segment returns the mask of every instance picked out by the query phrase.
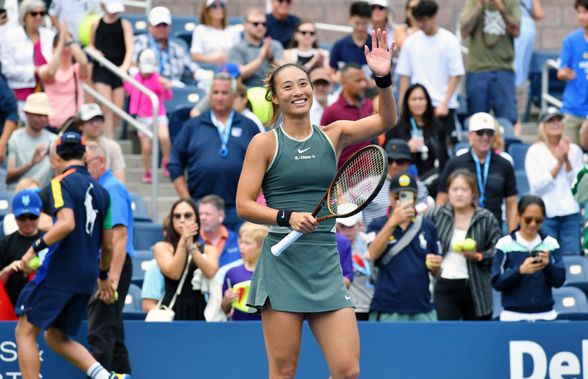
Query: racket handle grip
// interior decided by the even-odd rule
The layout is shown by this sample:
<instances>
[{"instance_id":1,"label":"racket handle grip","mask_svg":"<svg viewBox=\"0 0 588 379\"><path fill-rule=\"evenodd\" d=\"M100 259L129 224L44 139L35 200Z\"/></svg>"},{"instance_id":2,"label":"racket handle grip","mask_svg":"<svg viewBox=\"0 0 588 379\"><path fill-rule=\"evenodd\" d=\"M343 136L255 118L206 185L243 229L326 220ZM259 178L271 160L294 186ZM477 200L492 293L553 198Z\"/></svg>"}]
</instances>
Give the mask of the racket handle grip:
<instances>
[{"instance_id":1,"label":"racket handle grip","mask_svg":"<svg viewBox=\"0 0 588 379\"><path fill-rule=\"evenodd\" d=\"M280 241L271 247L271 251L273 255L277 257L281 255L285 249L286 249L303 235L303 233L296 231L292 231L285 237Z\"/></svg>"}]
</instances>

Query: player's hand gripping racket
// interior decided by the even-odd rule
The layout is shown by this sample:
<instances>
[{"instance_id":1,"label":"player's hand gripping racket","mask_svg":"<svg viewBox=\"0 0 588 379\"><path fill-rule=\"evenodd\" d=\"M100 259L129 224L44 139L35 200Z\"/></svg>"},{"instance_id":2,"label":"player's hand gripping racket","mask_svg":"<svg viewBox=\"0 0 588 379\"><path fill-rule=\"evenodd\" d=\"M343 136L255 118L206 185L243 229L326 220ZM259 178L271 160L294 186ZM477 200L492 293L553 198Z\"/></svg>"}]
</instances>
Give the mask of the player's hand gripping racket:
<instances>
[{"instance_id":1,"label":"player's hand gripping racket","mask_svg":"<svg viewBox=\"0 0 588 379\"><path fill-rule=\"evenodd\" d=\"M316 219L318 223L329 219L349 217L361 211L379 192L385 180L387 171L387 156L381 147L374 145L370 145L356 152L353 156L349 158L339 170L321 201L312 213L313 217L316 217L326 202L329 214ZM294 242L302 236L303 232L293 231L272 247L271 251L275 256L279 256Z\"/></svg>"}]
</instances>

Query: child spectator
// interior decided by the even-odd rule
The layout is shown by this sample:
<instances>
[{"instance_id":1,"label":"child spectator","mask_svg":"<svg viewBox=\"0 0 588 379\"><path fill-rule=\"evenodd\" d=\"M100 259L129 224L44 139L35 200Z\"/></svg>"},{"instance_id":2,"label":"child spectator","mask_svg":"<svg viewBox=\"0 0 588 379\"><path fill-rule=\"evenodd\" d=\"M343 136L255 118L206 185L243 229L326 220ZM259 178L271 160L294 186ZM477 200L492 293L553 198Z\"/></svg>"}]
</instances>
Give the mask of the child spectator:
<instances>
[{"instance_id":1,"label":"child spectator","mask_svg":"<svg viewBox=\"0 0 588 379\"><path fill-rule=\"evenodd\" d=\"M263 242L268 231L268 227L245 222L239 229L239 247L241 254L243 264L227 271L223 285L222 291L224 295L221 306L226 315L230 315L234 321L255 320L260 320L260 315L250 314L232 307L232 302L242 296L246 298L246 293L241 295L232 289L237 284L251 280L254 271L257 263Z\"/></svg>"},{"instance_id":2,"label":"child spectator","mask_svg":"<svg viewBox=\"0 0 588 379\"><path fill-rule=\"evenodd\" d=\"M144 49L139 56L139 72L133 78L152 91L157 95L159 100L157 135L159 140L162 153L162 166L165 177L169 177L168 164L171 147L168 126L168 121L164 101L172 97L171 83L166 79L159 75L156 54L152 49ZM125 83L124 87L130 96L129 112L137 117L140 122L150 129L152 120L153 112L152 106L149 98L129 83ZM145 183L151 183L152 179L152 169L151 164L152 144L150 139L140 132L138 134L141 146L141 153L145 170L142 180Z\"/></svg>"},{"instance_id":3,"label":"child spectator","mask_svg":"<svg viewBox=\"0 0 588 379\"><path fill-rule=\"evenodd\" d=\"M107 59L124 72L127 72L131 64L133 45L133 32L131 23L127 20L121 19L120 15L125 9L123 3L119 0L103 0L101 7L104 12L104 16L94 23L91 30L90 45L101 53ZM96 62L93 66L92 79L96 86L97 91L122 109L124 105L124 94L122 81L118 76ZM105 108L104 112L105 124L105 136L112 139L119 120L109 108Z\"/></svg>"},{"instance_id":4,"label":"child spectator","mask_svg":"<svg viewBox=\"0 0 588 379\"><path fill-rule=\"evenodd\" d=\"M552 287L558 288L562 286L565 280L565 269L563 265L557 240L540 232L540 228L546 216L546 206L540 197L532 195L525 195L519 200L518 209L520 224L519 228L510 234L498 240L492 268L492 287L502 293L502 304L504 308L500 315L500 321L523 321L552 320L556 319L557 314L553 307Z\"/></svg>"}]
</instances>

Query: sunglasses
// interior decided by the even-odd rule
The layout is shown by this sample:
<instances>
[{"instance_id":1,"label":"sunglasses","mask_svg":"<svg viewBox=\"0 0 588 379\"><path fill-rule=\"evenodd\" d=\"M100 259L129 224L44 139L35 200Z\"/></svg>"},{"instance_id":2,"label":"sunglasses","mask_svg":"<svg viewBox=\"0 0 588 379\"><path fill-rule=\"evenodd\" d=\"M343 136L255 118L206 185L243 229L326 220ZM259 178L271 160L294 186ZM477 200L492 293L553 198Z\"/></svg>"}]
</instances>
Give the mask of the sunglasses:
<instances>
[{"instance_id":1,"label":"sunglasses","mask_svg":"<svg viewBox=\"0 0 588 379\"><path fill-rule=\"evenodd\" d=\"M372 5L371 7L372 11L377 9L381 11L386 9L386 7L379 5Z\"/></svg>"},{"instance_id":2,"label":"sunglasses","mask_svg":"<svg viewBox=\"0 0 588 379\"><path fill-rule=\"evenodd\" d=\"M525 217L523 219L526 224L536 223L534 224L539 225L541 225L542 224L544 220L543 218Z\"/></svg>"},{"instance_id":3,"label":"sunglasses","mask_svg":"<svg viewBox=\"0 0 588 379\"><path fill-rule=\"evenodd\" d=\"M292 0L278 0L278 2L282 4L283 3L291 4Z\"/></svg>"},{"instance_id":4,"label":"sunglasses","mask_svg":"<svg viewBox=\"0 0 588 379\"><path fill-rule=\"evenodd\" d=\"M190 219L194 217L195 215L195 214L191 212L187 212L185 213L175 213L174 212L173 217L175 220L179 220L183 217L185 219Z\"/></svg>"},{"instance_id":5,"label":"sunglasses","mask_svg":"<svg viewBox=\"0 0 588 379\"><path fill-rule=\"evenodd\" d=\"M221 3L214 3L210 5L209 8L223 8L223 9L225 8L225 4Z\"/></svg>"},{"instance_id":6,"label":"sunglasses","mask_svg":"<svg viewBox=\"0 0 588 379\"><path fill-rule=\"evenodd\" d=\"M474 132L480 137L485 135L489 137L493 137L495 135L495 131L490 129L481 129L483 130L478 130Z\"/></svg>"},{"instance_id":7,"label":"sunglasses","mask_svg":"<svg viewBox=\"0 0 588 379\"><path fill-rule=\"evenodd\" d=\"M388 159L388 164L393 165L391 164L402 165L409 164L410 162L410 160L406 159Z\"/></svg>"},{"instance_id":8,"label":"sunglasses","mask_svg":"<svg viewBox=\"0 0 588 379\"><path fill-rule=\"evenodd\" d=\"M297 31L301 34L305 36L307 35L310 36L315 36L316 32L314 31L305 31L299 30L301 31Z\"/></svg>"},{"instance_id":9,"label":"sunglasses","mask_svg":"<svg viewBox=\"0 0 588 379\"><path fill-rule=\"evenodd\" d=\"M16 218L17 220L22 221L27 221L25 220L34 221L36 220L40 217L32 214L25 214Z\"/></svg>"},{"instance_id":10,"label":"sunglasses","mask_svg":"<svg viewBox=\"0 0 588 379\"><path fill-rule=\"evenodd\" d=\"M46 13L45 11L41 11L35 12L37 11L33 11L29 12L29 16L30 14L32 17L36 17L40 16L43 17L47 14Z\"/></svg>"},{"instance_id":11,"label":"sunglasses","mask_svg":"<svg viewBox=\"0 0 588 379\"><path fill-rule=\"evenodd\" d=\"M248 22L251 24L255 27L260 27L258 26L266 27L267 22Z\"/></svg>"}]
</instances>

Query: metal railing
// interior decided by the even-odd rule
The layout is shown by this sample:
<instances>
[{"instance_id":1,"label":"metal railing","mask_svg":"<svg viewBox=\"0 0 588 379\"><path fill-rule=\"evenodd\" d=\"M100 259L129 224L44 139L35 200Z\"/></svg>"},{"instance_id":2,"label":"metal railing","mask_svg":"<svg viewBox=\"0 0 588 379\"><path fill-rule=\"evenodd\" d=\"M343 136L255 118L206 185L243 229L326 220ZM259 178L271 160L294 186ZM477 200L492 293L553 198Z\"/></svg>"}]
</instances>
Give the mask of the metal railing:
<instances>
[{"instance_id":1,"label":"metal railing","mask_svg":"<svg viewBox=\"0 0 588 379\"><path fill-rule=\"evenodd\" d=\"M543 111L547 108L548 104L556 106L558 108L562 108L562 101L553 96L549 92L549 73L550 69L559 70L559 59L557 60L550 59L545 61L542 69L541 86L541 111Z\"/></svg>"},{"instance_id":2,"label":"metal railing","mask_svg":"<svg viewBox=\"0 0 588 379\"><path fill-rule=\"evenodd\" d=\"M132 117L113 103L104 97L86 83L84 86L84 91L94 97L96 100L104 105L141 132L152 141L152 171L153 171L151 187L151 205L152 217L156 218L158 214L157 187L158 177L157 172L159 148L159 142L157 137L159 100L156 94L137 81L132 77L105 58L96 50L90 47L87 47L83 50L94 60L95 64L100 64L114 74L118 76L121 80L129 83L148 97L151 103L153 112L150 129Z\"/></svg>"}]
</instances>

